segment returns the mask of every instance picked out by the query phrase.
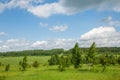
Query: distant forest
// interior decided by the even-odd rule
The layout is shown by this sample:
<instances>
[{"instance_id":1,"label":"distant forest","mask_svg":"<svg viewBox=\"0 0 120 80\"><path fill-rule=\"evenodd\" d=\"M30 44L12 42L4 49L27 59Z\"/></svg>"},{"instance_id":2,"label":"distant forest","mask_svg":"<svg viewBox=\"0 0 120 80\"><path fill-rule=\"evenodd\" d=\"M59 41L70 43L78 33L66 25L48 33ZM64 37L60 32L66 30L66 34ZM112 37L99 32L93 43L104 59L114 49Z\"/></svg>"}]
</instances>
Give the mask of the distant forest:
<instances>
[{"instance_id":1,"label":"distant forest","mask_svg":"<svg viewBox=\"0 0 120 80\"><path fill-rule=\"evenodd\" d=\"M65 50L61 48L57 48L59 49L44 50L30 50L18 51L4 52L0 52L0 56L50 56L56 54L61 54L61 53L65 54L70 53L71 49L69 50ZM120 47L99 47L98 49L97 47L97 52L100 54L105 54L103 53L112 54L120 54ZM81 48L83 54L87 53L89 48Z\"/></svg>"}]
</instances>

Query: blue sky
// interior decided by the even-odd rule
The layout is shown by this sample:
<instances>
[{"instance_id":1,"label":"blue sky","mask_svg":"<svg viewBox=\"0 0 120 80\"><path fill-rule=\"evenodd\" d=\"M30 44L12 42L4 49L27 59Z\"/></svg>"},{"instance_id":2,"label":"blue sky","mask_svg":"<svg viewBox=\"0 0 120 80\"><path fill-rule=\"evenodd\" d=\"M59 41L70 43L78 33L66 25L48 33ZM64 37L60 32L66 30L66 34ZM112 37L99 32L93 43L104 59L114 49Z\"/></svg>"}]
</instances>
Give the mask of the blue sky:
<instances>
[{"instance_id":1,"label":"blue sky","mask_svg":"<svg viewBox=\"0 0 120 80\"><path fill-rule=\"evenodd\" d=\"M33 0L0 0L0 51L10 51L36 49L45 49L60 48L69 49L73 47L76 42L78 42L79 43L81 47L88 47L93 43L91 42L95 41L98 47L120 47L120 5L120 1L118 0L83 0Z\"/></svg>"}]
</instances>

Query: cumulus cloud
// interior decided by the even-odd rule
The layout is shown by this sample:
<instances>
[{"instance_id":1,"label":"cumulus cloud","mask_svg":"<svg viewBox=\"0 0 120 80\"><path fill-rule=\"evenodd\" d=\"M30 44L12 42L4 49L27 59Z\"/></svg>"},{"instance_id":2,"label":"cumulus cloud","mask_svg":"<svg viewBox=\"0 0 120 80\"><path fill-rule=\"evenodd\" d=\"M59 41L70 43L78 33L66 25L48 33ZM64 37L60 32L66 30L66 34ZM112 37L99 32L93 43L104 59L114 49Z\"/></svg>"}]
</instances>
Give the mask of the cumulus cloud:
<instances>
[{"instance_id":1,"label":"cumulus cloud","mask_svg":"<svg viewBox=\"0 0 120 80\"><path fill-rule=\"evenodd\" d=\"M53 31L57 32L60 31L65 31L69 28L68 27L67 25L58 25L51 27L50 30Z\"/></svg>"},{"instance_id":2,"label":"cumulus cloud","mask_svg":"<svg viewBox=\"0 0 120 80\"><path fill-rule=\"evenodd\" d=\"M38 49L42 48L40 49L46 49L48 44L48 41L36 41L30 46L34 48L40 48Z\"/></svg>"},{"instance_id":3,"label":"cumulus cloud","mask_svg":"<svg viewBox=\"0 0 120 80\"><path fill-rule=\"evenodd\" d=\"M5 45L1 46L0 45L0 50L1 52L9 50L9 46Z\"/></svg>"},{"instance_id":4,"label":"cumulus cloud","mask_svg":"<svg viewBox=\"0 0 120 80\"><path fill-rule=\"evenodd\" d=\"M76 42L76 39L52 39L54 40L49 40L49 44L50 44L48 47L49 49L56 48L60 48L69 49L73 47ZM51 43L51 42L52 42L53 43Z\"/></svg>"},{"instance_id":5,"label":"cumulus cloud","mask_svg":"<svg viewBox=\"0 0 120 80\"><path fill-rule=\"evenodd\" d=\"M40 40L32 42L28 40L24 39L9 39L5 41L0 41L0 51L4 52L5 51L17 51L24 50L39 49L47 49L60 48L69 49L73 48L74 44L77 42L79 43L80 47L88 47L94 42L96 42L98 48L99 47L120 47L120 32L117 32L115 28L114 27L110 27L103 26L95 28L94 28L91 30L80 36L80 39L66 39L62 38L45 40Z\"/></svg>"},{"instance_id":6,"label":"cumulus cloud","mask_svg":"<svg viewBox=\"0 0 120 80\"><path fill-rule=\"evenodd\" d=\"M114 34L112 33L116 33L116 31L114 27L104 27L102 26L98 28L95 28L86 33L82 35L81 34L81 39L95 39L107 37L112 37L110 36Z\"/></svg>"},{"instance_id":7,"label":"cumulus cloud","mask_svg":"<svg viewBox=\"0 0 120 80\"><path fill-rule=\"evenodd\" d=\"M41 17L46 18L54 14L64 14L65 12L64 8L60 5L57 3L45 3L47 4L37 6L33 6L29 8L28 7L28 11L37 16Z\"/></svg>"},{"instance_id":8,"label":"cumulus cloud","mask_svg":"<svg viewBox=\"0 0 120 80\"><path fill-rule=\"evenodd\" d=\"M5 41L4 40L4 44L3 41L1 46L0 44L0 50L1 52L8 51L19 51L24 50L39 49L47 49L60 48L69 49L73 47L76 41L75 39L54 39L46 40L42 40L31 42L25 39L9 39Z\"/></svg>"},{"instance_id":9,"label":"cumulus cloud","mask_svg":"<svg viewBox=\"0 0 120 80\"><path fill-rule=\"evenodd\" d=\"M97 46L102 47L107 47L105 46L110 47L108 46L112 47L110 46L115 47L119 47L120 45L119 46L120 42L120 33L116 31L117 30L113 27L109 27L101 26L102 27L95 28L86 33L82 35L81 34L80 41L81 45L86 46L88 47L92 42L96 42L97 44Z\"/></svg>"},{"instance_id":10,"label":"cumulus cloud","mask_svg":"<svg viewBox=\"0 0 120 80\"><path fill-rule=\"evenodd\" d=\"M92 9L97 10L110 10L118 12L120 12L120 0L58 0L58 2L49 3L45 3L45 1L43 0L7 0L7 2L3 1L4 2L0 1L0 12L4 11L6 9L16 8L20 8L24 9L29 12L36 16L46 18L54 14L61 14L70 15L84 11ZM41 4L42 3L44 4Z\"/></svg>"},{"instance_id":11,"label":"cumulus cloud","mask_svg":"<svg viewBox=\"0 0 120 80\"><path fill-rule=\"evenodd\" d=\"M2 45L0 45L0 51L15 51L22 50L31 49L29 48L30 42L28 40L24 39L9 39L7 40L3 42L2 41Z\"/></svg>"}]
</instances>

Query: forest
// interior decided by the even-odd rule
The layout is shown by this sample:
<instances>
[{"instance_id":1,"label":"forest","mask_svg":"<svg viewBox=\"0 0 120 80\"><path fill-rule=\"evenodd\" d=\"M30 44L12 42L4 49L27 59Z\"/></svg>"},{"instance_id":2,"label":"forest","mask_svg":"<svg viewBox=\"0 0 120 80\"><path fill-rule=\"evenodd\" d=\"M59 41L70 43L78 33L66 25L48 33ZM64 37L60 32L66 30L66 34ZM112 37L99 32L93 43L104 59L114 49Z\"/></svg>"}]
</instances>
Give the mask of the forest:
<instances>
[{"instance_id":1,"label":"forest","mask_svg":"<svg viewBox=\"0 0 120 80\"><path fill-rule=\"evenodd\" d=\"M0 52L0 56L48 56L56 54L60 54L66 52L67 51L71 51L69 50L65 50L61 48L57 48L59 49L44 50L31 50L17 51L4 52ZM120 54L120 47L96 47L98 54L102 54L106 53L113 54ZM83 54L87 53L89 48L81 48L82 53L85 53Z\"/></svg>"}]
</instances>

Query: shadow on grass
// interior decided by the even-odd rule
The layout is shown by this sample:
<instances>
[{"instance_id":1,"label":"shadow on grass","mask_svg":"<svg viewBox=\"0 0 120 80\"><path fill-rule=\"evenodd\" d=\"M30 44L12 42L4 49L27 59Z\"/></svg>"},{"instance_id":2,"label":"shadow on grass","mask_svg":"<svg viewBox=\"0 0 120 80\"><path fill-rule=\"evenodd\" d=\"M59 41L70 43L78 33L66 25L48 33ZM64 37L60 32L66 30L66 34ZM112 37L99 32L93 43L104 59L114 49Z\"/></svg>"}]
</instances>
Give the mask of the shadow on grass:
<instances>
[{"instance_id":1,"label":"shadow on grass","mask_svg":"<svg viewBox=\"0 0 120 80\"><path fill-rule=\"evenodd\" d=\"M60 71L57 69L44 69L46 70L42 70L45 71Z\"/></svg>"},{"instance_id":2,"label":"shadow on grass","mask_svg":"<svg viewBox=\"0 0 120 80\"><path fill-rule=\"evenodd\" d=\"M0 76L0 80L5 80L6 78L6 76Z\"/></svg>"},{"instance_id":3,"label":"shadow on grass","mask_svg":"<svg viewBox=\"0 0 120 80\"><path fill-rule=\"evenodd\" d=\"M80 69L77 71L86 72L87 71L88 72L90 70L86 69Z\"/></svg>"}]
</instances>

